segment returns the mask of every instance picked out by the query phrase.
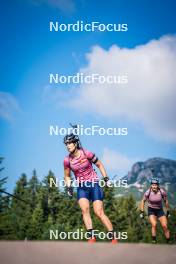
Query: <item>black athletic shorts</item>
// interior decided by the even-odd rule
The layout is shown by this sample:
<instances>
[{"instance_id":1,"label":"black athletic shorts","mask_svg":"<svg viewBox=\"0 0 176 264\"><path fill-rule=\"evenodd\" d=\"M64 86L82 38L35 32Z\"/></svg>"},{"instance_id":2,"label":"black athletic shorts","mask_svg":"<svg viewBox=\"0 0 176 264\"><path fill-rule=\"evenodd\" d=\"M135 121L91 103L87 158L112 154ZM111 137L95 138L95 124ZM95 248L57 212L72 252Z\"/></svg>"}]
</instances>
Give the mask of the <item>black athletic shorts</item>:
<instances>
[{"instance_id":1,"label":"black athletic shorts","mask_svg":"<svg viewBox=\"0 0 176 264\"><path fill-rule=\"evenodd\" d=\"M165 216L165 214L163 210L163 208L157 209L149 207L148 208L148 216L153 215L154 215L159 218L163 216Z\"/></svg>"}]
</instances>

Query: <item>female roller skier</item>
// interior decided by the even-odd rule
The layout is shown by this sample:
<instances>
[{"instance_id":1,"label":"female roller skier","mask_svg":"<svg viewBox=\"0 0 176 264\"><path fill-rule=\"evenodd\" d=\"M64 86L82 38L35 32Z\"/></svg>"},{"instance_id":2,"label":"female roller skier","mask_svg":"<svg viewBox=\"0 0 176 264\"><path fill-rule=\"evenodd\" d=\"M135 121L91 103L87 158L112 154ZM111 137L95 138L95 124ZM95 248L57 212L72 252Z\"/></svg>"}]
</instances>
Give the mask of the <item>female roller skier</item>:
<instances>
[{"instance_id":1,"label":"female roller skier","mask_svg":"<svg viewBox=\"0 0 176 264\"><path fill-rule=\"evenodd\" d=\"M146 191L141 202L141 206L140 217L144 219L144 206L146 201L148 201L148 214L149 220L151 224L152 240L153 243L157 243L156 236L156 231L157 221L159 220L165 235L167 243L169 243L170 239L170 233L168 227L168 223L167 219L170 213L169 212L169 205L167 197L167 195L164 189L160 188L159 184L159 180L156 178L152 178L151 180L151 184L150 188ZM164 213L163 208L162 201L164 201L166 208L166 214Z\"/></svg>"},{"instance_id":2,"label":"female roller skier","mask_svg":"<svg viewBox=\"0 0 176 264\"><path fill-rule=\"evenodd\" d=\"M115 238L112 224L107 215L105 214L103 206L103 191L99 184L99 179L96 173L93 168L94 163L100 171L102 175L105 182L109 180L105 169L101 161L97 158L95 154L87 150L82 148L78 136L72 133L64 137L64 142L67 148L69 155L65 157L64 162L64 177L67 188L68 195L71 196L73 195L73 190L71 184L71 172L72 170L78 183L77 192L77 200L82 212L83 219L85 226L87 230L87 234L89 238L88 241L92 243L96 241L96 239L93 231L92 220L90 214L90 202L94 203L93 204L93 209L95 214L101 221L108 231L107 236L113 244L117 243L117 239Z\"/></svg>"}]
</instances>

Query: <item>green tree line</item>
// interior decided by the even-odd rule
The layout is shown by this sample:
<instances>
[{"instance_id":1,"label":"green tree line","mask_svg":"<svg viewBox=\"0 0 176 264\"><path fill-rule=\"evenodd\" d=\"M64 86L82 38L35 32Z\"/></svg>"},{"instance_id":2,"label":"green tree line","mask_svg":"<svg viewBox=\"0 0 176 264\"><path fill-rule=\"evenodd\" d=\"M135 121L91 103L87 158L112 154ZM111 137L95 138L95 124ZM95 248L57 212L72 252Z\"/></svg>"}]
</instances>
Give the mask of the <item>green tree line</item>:
<instances>
[{"instance_id":1,"label":"green tree line","mask_svg":"<svg viewBox=\"0 0 176 264\"><path fill-rule=\"evenodd\" d=\"M0 178L0 240L50 240L50 230L58 230L58 232L66 232L75 231L79 229L85 231L84 225L82 219L82 215L76 199L76 192L71 200L67 195L65 190L54 186L50 187L50 181L51 177L56 183L56 178L52 171L49 171L42 181L39 181L36 170L34 170L30 179L28 181L26 174L22 174L16 183L13 193L13 197L3 193L7 179L8 178ZM117 232L127 232L128 240L121 240L121 242L151 242L151 233L147 218L145 220L141 220L139 216L139 209L133 196L123 197L117 198L114 194L114 187L105 187L104 190L105 197L104 204L105 211L113 223L114 229ZM171 216L169 219L169 226L172 236L172 240L174 243L175 235L176 212L173 208L171 211ZM96 230L107 232L99 220L92 212L92 216L94 227ZM158 243L165 243L165 239L160 227L158 225ZM2 162L2 158L0 158L0 163Z\"/></svg>"}]
</instances>

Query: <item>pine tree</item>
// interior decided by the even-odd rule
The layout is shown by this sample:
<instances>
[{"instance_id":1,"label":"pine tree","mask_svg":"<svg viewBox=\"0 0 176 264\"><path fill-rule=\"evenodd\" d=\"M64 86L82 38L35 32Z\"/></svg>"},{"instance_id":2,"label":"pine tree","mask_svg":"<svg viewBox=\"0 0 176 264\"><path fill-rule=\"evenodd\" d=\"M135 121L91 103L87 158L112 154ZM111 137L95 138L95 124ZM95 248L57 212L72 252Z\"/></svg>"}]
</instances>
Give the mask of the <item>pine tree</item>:
<instances>
[{"instance_id":1,"label":"pine tree","mask_svg":"<svg viewBox=\"0 0 176 264\"><path fill-rule=\"evenodd\" d=\"M42 239L43 232L44 228L44 222L43 211L41 206L40 203L39 203L34 210L32 216L30 223L29 231L30 229L29 236L28 234L29 239L33 239L37 240Z\"/></svg>"},{"instance_id":2,"label":"pine tree","mask_svg":"<svg viewBox=\"0 0 176 264\"><path fill-rule=\"evenodd\" d=\"M8 195L3 192L6 191L6 190L4 186L5 183L6 185L7 177L2 177L4 178L0 178L0 239L9 239L13 238L13 231L11 227L10 220L10 199ZM4 158L0 157L0 164L1 164ZM0 170L0 174L4 169L4 167L1 167Z\"/></svg>"},{"instance_id":3,"label":"pine tree","mask_svg":"<svg viewBox=\"0 0 176 264\"><path fill-rule=\"evenodd\" d=\"M28 183L28 195L29 193L28 199L29 203L31 203L33 210L36 206L37 202L37 195L39 191L40 187L41 189L41 184L40 184L38 179L37 176L36 170L34 168L33 173L33 174L31 178Z\"/></svg>"},{"instance_id":4,"label":"pine tree","mask_svg":"<svg viewBox=\"0 0 176 264\"><path fill-rule=\"evenodd\" d=\"M15 196L16 197L20 199L13 198L15 197L12 198L11 211L11 222L14 232L15 235L17 239L25 239L27 236L27 229L28 231L31 215L31 207L29 203L29 195L27 187L27 178L25 174L22 174L19 180L17 181L16 186L13 193ZM19 200L22 199L23 201Z\"/></svg>"},{"instance_id":5,"label":"pine tree","mask_svg":"<svg viewBox=\"0 0 176 264\"><path fill-rule=\"evenodd\" d=\"M3 193L5 190L5 188L3 187L7 180L7 177L0 177L0 212L2 210L3 204ZM5 168L4 167L0 167L0 174ZM0 166L4 158L2 157L0 157Z\"/></svg>"}]
</instances>

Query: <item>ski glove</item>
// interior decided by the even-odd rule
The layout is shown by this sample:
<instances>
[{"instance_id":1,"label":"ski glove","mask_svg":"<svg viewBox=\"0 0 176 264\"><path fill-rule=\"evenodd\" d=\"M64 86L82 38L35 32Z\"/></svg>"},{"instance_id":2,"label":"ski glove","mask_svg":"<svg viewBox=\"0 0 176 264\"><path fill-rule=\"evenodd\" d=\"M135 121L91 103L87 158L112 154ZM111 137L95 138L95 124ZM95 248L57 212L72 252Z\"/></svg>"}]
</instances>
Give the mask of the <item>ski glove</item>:
<instances>
[{"instance_id":1,"label":"ski glove","mask_svg":"<svg viewBox=\"0 0 176 264\"><path fill-rule=\"evenodd\" d=\"M71 187L67 187L67 193L70 198L74 197L73 196L73 188Z\"/></svg>"},{"instance_id":2,"label":"ski glove","mask_svg":"<svg viewBox=\"0 0 176 264\"><path fill-rule=\"evenodd\" d=\"M167 210L166 215L167 218L170 217L170 212L171 211Z\"/></svg>"},{"instance_id":3,"label":"ski glove","mask_svg":"<svg viewBox=\"0 0 176 264\"><path fill-rule=\"evenodd\" d=\"M140 218L143 219L144 219L144 211L140 210Z\"/></svg>"},{"instance_id":4,"label":"ski glove","mask_svg":"<svg viewBox=\"0 0 176 264\"><path fill-rule=\"evenodd\" d=\"M107 183L109 181L109 177L107 175L105 178L104 176L104 181Z\"/></svg>"}]
</instances>

